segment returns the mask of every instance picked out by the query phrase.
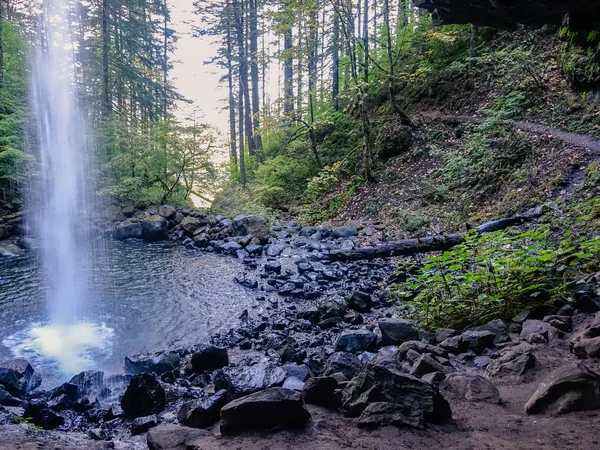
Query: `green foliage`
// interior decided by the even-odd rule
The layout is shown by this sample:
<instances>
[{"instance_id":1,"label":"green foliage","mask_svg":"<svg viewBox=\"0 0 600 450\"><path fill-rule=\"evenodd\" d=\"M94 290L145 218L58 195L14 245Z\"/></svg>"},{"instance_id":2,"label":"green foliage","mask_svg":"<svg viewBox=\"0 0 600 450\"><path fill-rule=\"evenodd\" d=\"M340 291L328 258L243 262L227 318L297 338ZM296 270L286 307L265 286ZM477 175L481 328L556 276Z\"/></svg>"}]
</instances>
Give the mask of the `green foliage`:
<instances>
[{"instance_id":1,"label":"green foliage","mask_svg":"<svg viewBox=\"0 0 600 450\"><path fill-rule=\"evenodd\" d=\"M547 305L566 294L568 284L585 274L597 271L600 263L600 238L575 242L571 239L553 245L547 226L523 232L515 231L504 231L479 235L474 231L467 234L465 242L453 249L431 258L422 266L405 263L398 268L398 275L406 277L405 282L392 285L391 291L397 301L403 301L409 306L415 319L425 326L460 328L481 324L496 318L509 319L523 309L533 309Z\"/></svg>"},{"instance_id":2,"label":"green foliage","mask_svg":"<svg viewBox=\"0 0 600 450\"><path fill-rule=\"evenodd\" d=\"M22 186L27 179L34 174L33 158L23 151L23 129L26 113L26 70L25 63L27 56L26 48L19 28L12 23L4 20L2 37L4 54L4 75L3 84L0 90L0 204L4 202L9 203L15 200L20 195Z\"/></svg>"},{"instance_id":3,"label":"green foliage","mask_svg":"<svg viewBox=\"0 0 600 450\"><path fill-rule=\"evenodd\" d=\"M276 216L274 211L266 206L257 199L255 193L248 189L243 189L236 181L228 181L222 185L216 194L210 210L215 214L220 214L232 218L239 214L255 214L263 216L272 221Z\"/></svg>"},{"instance_id":4,"label":"green foliage","mask_svg":"<svg viewBox=\"0 0 600 450\"><path fill-rule=\"evenodd\" d=\"M205 126L185 127L174 121L164 121L134 129L116 118L103 123L98 134L99 147L110 154L110 161L107 165L108 178L104 192L122 200L135 201L139 199L148 199L157 204L168 202L175 204L188 204L190 194L203 195L212 188L216 179L216 171L211 160L214 138L210 129Z\"/></svg>"}]
</instances>

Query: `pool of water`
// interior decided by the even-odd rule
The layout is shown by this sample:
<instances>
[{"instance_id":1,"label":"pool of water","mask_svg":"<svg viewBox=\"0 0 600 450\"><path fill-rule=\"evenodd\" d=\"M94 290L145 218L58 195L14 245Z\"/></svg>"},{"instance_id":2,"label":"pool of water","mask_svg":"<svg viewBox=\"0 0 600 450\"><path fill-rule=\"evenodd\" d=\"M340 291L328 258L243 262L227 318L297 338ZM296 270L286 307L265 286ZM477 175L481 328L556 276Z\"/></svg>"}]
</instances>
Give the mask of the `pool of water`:
<instances>
[{"instance_id":1,"label":"pool of water","mask_svg":"<svg viewBox=\"0 0 600 450\"><path fill-rule=\"evenodd\" d=\"M137 241L111 242L110 247L94 258L94 263L87 269L92 288L88 298L84 299L80 322L68 324L49 324L45 294L48 283L41 268L37 251L33 250L20 258L0 259L0 360L24 356L43 374L45 387L53 386L82 370L99 369L111 373L121 373L124 357L128 354L184 347L205 341L214 333L235 325L240 312L251 304L254 297L252 292L238 285L232 278L242 269L240 262L231 257L202 253L168 242L151 244Z\"/></svg>"}]
</instances>

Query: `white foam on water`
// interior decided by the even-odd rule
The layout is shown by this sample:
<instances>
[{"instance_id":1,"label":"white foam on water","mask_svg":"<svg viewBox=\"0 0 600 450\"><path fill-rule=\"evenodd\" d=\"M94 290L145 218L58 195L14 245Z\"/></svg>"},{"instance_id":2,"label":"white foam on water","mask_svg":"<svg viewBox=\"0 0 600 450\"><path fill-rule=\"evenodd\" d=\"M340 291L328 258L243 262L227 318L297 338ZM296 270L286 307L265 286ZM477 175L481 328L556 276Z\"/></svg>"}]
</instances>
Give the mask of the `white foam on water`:
<instances>
[{"instance_id":1,"label":"white foam on water","mask_svg":"<svg viewBox=\"0 0 600 450\"><path fill-rule=\"evenodd\" d=\"M27 359L36 367L52 367L65 376L69 377L85 370L96 369L98 362L110 355L114 330L103 324L96 324L85 322L79 322L70 324L53 323L45 325L35 324L30 328L15 334L5 339L2 344L11 349L14 357Z\"/></svg>"}]
</instances>

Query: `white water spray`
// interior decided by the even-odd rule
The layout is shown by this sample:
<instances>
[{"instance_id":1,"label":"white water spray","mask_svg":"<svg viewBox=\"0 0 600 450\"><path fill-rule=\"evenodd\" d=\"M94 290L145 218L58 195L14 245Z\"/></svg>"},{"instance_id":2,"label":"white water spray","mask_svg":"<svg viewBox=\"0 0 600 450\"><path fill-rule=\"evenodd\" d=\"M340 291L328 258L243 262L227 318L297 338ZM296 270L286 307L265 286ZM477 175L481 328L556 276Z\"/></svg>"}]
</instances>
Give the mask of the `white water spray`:
<instances>
[{"instance_id":1,"label":"white water spray","mask_svg":"<svg viewBox=\"0 0 600 450\"><path fill-rule=\"evenodd\" d=\"M43 267L48 281L47 296L50 324L34 326L13 350L19 356L36 354L54 363L65 375L90 368L93 364L92 355L105 346L103 339L110 335L103 326L84 322L86 299L97 294L89 282L93 252L87 217L94 205L94 183L87 169L90 156L86 119L77 105L75 93L73 48L69 23L69 15L72 5L69 0L43 0L32 64L30 85L33 128L33 144L39 151L40 174L39 181L33 188L32 201L29 207L32 217L33 232L42 249Z\"/></svg>"}]
</instances>

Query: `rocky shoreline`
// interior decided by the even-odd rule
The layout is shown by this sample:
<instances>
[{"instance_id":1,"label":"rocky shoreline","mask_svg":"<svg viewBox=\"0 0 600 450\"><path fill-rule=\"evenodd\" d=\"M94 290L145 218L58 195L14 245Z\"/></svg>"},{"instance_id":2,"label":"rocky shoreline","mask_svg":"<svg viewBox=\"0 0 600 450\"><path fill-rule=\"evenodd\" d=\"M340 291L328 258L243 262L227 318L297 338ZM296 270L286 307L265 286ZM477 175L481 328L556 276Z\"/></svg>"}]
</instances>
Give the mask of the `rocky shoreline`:
<instances>
[{"instance_id":1,"label":"rocky shoreline","mask_svg":"<svg viewBox=\"0 0 600 450\"><path fill-rule=\"evenodd\" d=\"M106 377L102 372L86 371L51 391L39 391L39 377L27 361L17 360L0 364L0 405L0 434L12 444L42 439L45 443L63 440L62 447L135 448L165 449L212 448L226 444L226 435L245 440L247 433L274 429L313 435L324 432L314 427L324 420L343 420L343 426L372 430L387 426L434 432L440 427L451 427L458 434L456 411L465 407L500 408L506 401L504 391L514 385L531 386L531 391L517 401L521 416L558 414L600 408L600 377L597 359L600 355L600 303L597 277L580 284L571 302L556 311L525 311L509 322L497 320L471 330L420 330L407 320L402 306L388 304L385 288L394 271L388 260L329 262L327 252L385 241L385 230L378 224L321 229L290 223L270 226L259 217L243 215L231 220L165 205L138 211L114 207L108 208L99 228L116 238L173 239L190 248L232 255L243 260L246 270L235 277L238 283L257 292L254 306L239 313L240 326L194 347L126 357L123 374ZM55 431L36 431L24 423ZM383 442L373 444L373 448L388 448ZM247 442L243 448L255 448ZM345 448L333 445L321 448Z\"/></svg>"}]
</instances>

